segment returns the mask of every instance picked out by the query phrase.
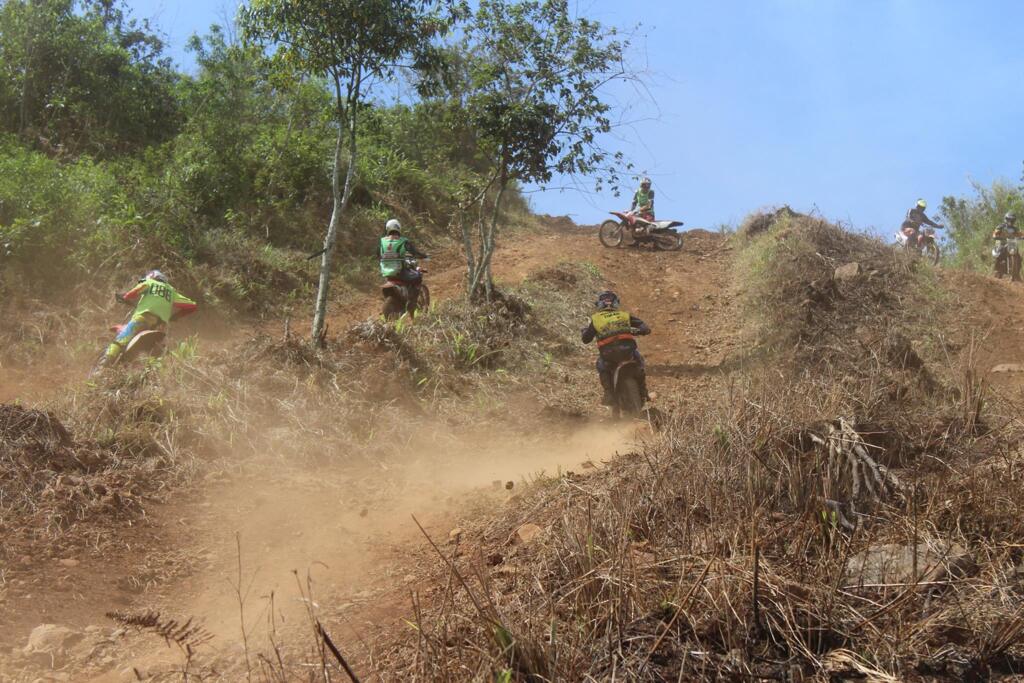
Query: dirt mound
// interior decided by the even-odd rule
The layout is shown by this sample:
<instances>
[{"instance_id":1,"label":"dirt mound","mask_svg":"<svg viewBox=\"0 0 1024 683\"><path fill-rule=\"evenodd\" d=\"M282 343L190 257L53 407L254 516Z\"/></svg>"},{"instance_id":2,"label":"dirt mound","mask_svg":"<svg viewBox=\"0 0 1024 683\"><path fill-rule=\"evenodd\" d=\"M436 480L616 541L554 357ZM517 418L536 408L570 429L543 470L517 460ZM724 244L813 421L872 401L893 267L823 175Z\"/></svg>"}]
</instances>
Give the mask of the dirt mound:
<instances>
[{"instance_id":1,"label":"dirt mound","mask_svg":"<svg viewBox=\"0 0 1024 683\"><path fill-rule=\"evenodd\" d=\"M554 216L542 214L536 217L545 228L553 231L570 232L578 232L581 226L577 225L569 216Z\"/></svg>"},{"instance_id":2,"label":"dirt mound","mask_svg":"<svg viewBox=\"0 0 1024 683\"><path fill-rule=\"evenodd\" d=\"M18 442L49 447L58 446L70 446L73 442L71 435L61 422L50 413L26 408L18 405L0 404L0 442L11 444Z\"/></svg>"},{"instance_id":3,"label":"dirt mound","mask_svg":"<svg viewBox=\"0 0 1024 683\"><path fill-rule=\"evenodd\" d=\"M739 235L748 239L753 238L772 229L781 221L798 218L807 218L804 214L793 211L787 204L773 211L754 213L747 217L741 225L738 231Z\"/></svg>"}]
</instances>

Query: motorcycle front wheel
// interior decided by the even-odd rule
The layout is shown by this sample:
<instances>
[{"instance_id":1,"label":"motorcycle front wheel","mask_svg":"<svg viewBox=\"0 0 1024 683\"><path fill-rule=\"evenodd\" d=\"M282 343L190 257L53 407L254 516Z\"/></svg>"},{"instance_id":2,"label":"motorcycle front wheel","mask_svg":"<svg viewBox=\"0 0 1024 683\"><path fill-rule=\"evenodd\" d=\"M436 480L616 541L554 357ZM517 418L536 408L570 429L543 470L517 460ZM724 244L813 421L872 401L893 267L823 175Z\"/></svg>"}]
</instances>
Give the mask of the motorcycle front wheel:
<instances>
[{"instance_id":1,"label":"motorcycle front wheel","mask_svg":"<svg viewBox=\"0 0 1024 683\"><path fill-rule=\"evenodd\" d=\"M397 320L405 311L405 304L397 294L393 294L386 297L382 313L385 320L390 321Z\"/></svg>"},{"instance_id":2,"label":"motorcycle front wheel","mask_svg":"<svg viewBox=\"0 0 1024 683\"><path fill-rule=\"evenodd\" d=\"M681 249L683 244L683 240L682 235L676 232L668 232L664 233L654 233L654 244L656 249L671 251L677 251Z\"/></svg>"},{"instance_id":3,"label":"motorcycle front wheel","mask_svg":"<svg viewBox=\"0 0 1024 683\"><path fill-rule=\"evenodd\" d=\"M927 262L934 266L939 264L941 253L938 244L933 241L930 241L923 246L922 253Z\"/></svg>"},{"instance_id":4,"label":"motorcycle front wheel","mask_svg":"<svg viewBox=\"0 0 1024 683\"><path fill-rule=\"evenodd\" d=\"M620 222L612 220L607 220L599 227L599 239L604 246L612 248L622 246L624 229Z\"/></svg>"},{"instance_id":5,"label":"motorcycle front wheel","mask_svg":"<svg viewBox=\"0 0 1024 683\"><path fill-rule=\"evenodd\" d=\"M415 311L413 312L418 316L420 311L429 311L430 305L430 290L426 284L421 284L420 287Z\"/></svg>"}]
</instances>

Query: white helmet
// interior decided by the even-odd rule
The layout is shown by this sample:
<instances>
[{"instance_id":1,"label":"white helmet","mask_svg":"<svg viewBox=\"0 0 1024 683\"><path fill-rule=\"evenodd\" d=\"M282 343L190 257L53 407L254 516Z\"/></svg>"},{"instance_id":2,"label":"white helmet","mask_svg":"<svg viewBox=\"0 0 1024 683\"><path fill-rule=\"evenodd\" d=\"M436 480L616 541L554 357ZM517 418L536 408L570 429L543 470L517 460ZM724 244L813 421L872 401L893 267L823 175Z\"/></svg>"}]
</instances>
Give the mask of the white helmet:
<instances>
[{"instance_id":1,"label":"white helmet","mask_svg":"<svg viewBox=\"0 0 1024 683\"><path fill-rule=\"evenodd\" d=\"M401 234L401 226L400 222L396 219L392 218L386 222L385 230L385 234L390 234L394 233Z\"/></svg>"},{"instance_id":2,"label":"white helmet","mask_svg":"<svg viewBox=\"0 0 1024 683\"><path fill-rule=\"evenodd\" d=\"M651 184L651 178L645 176L641 178L641 186L648 186L648 188Z\"/></svg>"}]
</instances>

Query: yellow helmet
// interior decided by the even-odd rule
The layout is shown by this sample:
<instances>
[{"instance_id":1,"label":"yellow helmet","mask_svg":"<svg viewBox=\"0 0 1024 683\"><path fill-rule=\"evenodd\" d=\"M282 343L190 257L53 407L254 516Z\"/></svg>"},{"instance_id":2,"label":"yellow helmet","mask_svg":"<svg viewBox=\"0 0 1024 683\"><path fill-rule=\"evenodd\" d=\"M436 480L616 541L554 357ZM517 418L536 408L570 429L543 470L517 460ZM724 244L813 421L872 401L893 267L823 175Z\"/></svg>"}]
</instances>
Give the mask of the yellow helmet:
<instances>
[{"instance_id":1,"label":"yellow helmet","mask_svg":"<svg viewBox=\"0 0 1024 683\"><path fill-rule=\"evenodd\" d=\"M918 208L925 209L927 206L927 202L923 199L918 199L916 204Z\"/></svg>"}]
</instances>

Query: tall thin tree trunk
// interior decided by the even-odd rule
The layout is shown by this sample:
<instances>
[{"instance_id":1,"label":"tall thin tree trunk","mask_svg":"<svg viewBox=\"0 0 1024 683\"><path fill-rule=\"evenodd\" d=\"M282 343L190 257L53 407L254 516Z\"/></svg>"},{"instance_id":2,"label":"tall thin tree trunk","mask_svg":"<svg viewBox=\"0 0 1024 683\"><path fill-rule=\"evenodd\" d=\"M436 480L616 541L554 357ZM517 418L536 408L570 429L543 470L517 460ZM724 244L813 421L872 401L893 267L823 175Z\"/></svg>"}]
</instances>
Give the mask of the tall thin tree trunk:
<instances>
[{"instance_id":1,"label":"tall thin tree trunk","mask_svg":"<svg viewBox=\"0 0 1024 683\"><path fill-rule=\"evenodd\" d=\"M460 229L463 240L463 245L465 254L467 261L467 284L473 280L475 269L475 263L472 236L469 223L467 220L467 211L460 209L459 216Z\"/></svg>"},{"instance_id":2,"label":"tall thin tree trunk","mask_svg":"<svg viewBox=\"0 0 1024 683\"><path fill-rule=\"evenodd\" d=\"M30 24L26 31L25 60L25 69L22 82L19 112L19 135L24 135L28 121L28 105L27 103L30 79L32 74L32 67L33 45L34 15L30 13L28 20Z\"/></svg>"},{"instance_id":3,"label":"tall thin tree trunk","mask_svg":"<svg viewBox=\"0 0 1024 683\"><path fill-rule=\"evenodd\" d=\"M333 207L321 258L318 289L311 333L313 345L321 346L325 345L327 305L331 275L331 269L340 221L351 195L355 171L357 150L356 145L356 130L357 108L361 85L361 69L357 66L348 84L344 112L342 116L341 85L338 76L334 76L337 102L339 110L339 129L336 143L332 183ZM346 132L348 136L348 146L349 156L343 191L340 180L340 168L342 160L342 150Z\"/></svg>"},{"instance_id":4,"label":"tall thin tree trunk","mask_svg":"<svg viewBox=\"0 0 1024 683\"><path fill-rule=\"evenodd\" d=\"M496 245L496 239L501 203L508 184L507 174L503 171L499 180L499 185L489 224L485 232L484 244L479 267L481 271L479 284L483 286L485 297L488 302L492 299L493 291L493 281L491 269L491 261Z\"/></svg>"}]
</instances>

